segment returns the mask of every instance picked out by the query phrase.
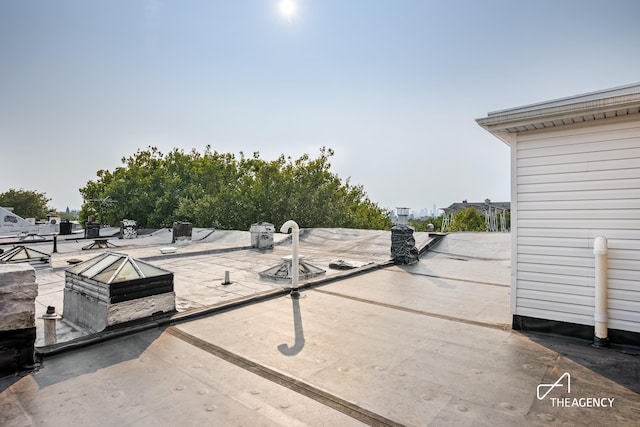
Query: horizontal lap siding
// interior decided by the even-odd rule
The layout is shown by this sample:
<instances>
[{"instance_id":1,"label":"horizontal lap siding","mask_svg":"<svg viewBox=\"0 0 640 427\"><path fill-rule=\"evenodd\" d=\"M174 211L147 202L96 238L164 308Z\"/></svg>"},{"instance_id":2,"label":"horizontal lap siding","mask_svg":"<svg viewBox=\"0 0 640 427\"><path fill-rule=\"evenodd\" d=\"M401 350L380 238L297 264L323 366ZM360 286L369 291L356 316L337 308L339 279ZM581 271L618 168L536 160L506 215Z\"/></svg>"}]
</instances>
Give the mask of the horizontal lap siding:
<instances>
[{"instance_id":1,"label":"horizontal lap siding","mask_svg":"<svg viewBox=\"0 0 640 427\"><path fill-rule=\"evenodd\" d=\"M518 135L516 147L517 237L516 298L514 314L589 325L593 325L594 295L594 270L593 239L601 235L607 237L609 246L609 328L640 332L640 123L636 122L628 120L614 120L596 124L566 127L559 130L522 133Z\"/></svg>"}]
</instances>

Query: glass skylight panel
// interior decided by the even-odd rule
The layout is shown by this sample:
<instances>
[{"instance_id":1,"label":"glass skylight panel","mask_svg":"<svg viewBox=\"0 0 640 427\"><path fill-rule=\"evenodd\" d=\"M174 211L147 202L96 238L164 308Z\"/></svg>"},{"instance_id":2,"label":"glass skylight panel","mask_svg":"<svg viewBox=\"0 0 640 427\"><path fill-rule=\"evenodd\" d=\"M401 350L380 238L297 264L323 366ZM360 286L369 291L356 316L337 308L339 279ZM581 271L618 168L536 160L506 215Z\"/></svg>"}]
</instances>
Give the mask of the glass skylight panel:
<instances>
[{"instance_id":1,"label":"glass skylight panel","mask_svg":"<svg viewBox=\"0 0 640 427\"><path fill-rule=\"evenodd\" d=\"M15 253L11 258L12 261L23 260L29 259L29 257L26 251L22 250Z\"/></svg>"},{"instance_id":2,"label":"glass skylight panel","mask_svg":"<svg viewBox=\"0 0 640 427\"><path fill-rule=\"evenodd\" d=\"M167 274L167 273L168 272L148 264L142 262L138 262L137 265L144 277L150 277L159 276Z\"/></svg>"},{"instance_id":3,"label":"glass skylight panel","mask_svg":"<svg viewBox=\"0 0 640 427\"><path fill-rule=\"evenodd\" d=\"M140 276L137 271L133 266L131 262L127 262L118 273L116 277L114 277L111 283L123 282L124 281L134 280L140 278Z\"/></svg>"},{"instance_id":4,"label":"glass skylight panel","mask_svg":"<svg viewBox=\"0 0 640 427\"><path fill-rule=\"evenodd\" d=\"M82 271L87 269L94 265L103 259L107 254L105 253L89 260L80 263L66 270L67 271L73 274L80 274Z\"/></svg>"},{"instance_id":5,"label":"glass skylight panel","mask_svg":"<svg viewBox=\"0 0 640 427\"><path fill-rule=\"evenodd\" d=\"M69 268L67 272L90 278L103 283L117 283L149 277L155 277L170 274L170 272L141 261L132 258L126 255L117 253L106 252L92 259Z\"/></svg>"},{"instance_id":6,"label":"glass skylight panel","mask_svg":"<svg viewBox=\"0 0 640 427\"><path fill-rule=\"evenodd\" d=\"M106 268L121 258L123 256L113 254L109 254L106 256L92 267L81 273L81 275L91 278L95 275L101 272Z\"/></svg>"},{"instance_id":7,"label":"glass skylight panel","mask_svg":"<svg viewBox=\"0 0 640 427\"><path fill-rule=\"evenodd\" d=\"M118 260L93 277L94 280L105 283L109 283L112 278L117 271L120 266L125 262L126 258L122 258Z\"/></svg>"}]
</instances>

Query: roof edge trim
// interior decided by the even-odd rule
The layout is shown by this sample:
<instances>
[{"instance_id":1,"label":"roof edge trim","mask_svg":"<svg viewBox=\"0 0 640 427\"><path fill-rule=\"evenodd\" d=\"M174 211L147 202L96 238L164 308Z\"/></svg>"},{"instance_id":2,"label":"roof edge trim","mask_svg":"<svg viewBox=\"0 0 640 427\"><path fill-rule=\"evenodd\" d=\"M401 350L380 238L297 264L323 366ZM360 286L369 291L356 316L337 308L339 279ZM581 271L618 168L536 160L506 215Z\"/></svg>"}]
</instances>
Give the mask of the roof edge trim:
<instances>
[{"instance_id":1,"label":"roof edge trim","mask_svg":"<svg viewBox=\"0 0 640 427\"><path fill-rule=\"evenodd\" d=\"M582 119L576 121L586 121L585 116L599 114L616 113L623 110L628 111L624 114L640 113L640 82L636 84L545 102L488 113L487 117L475 119L479 125L509 145L510 143L508 134L514 132L514 128L522 128L528 126L537 125L536 128L556 126L555 122L573 121L573 119ZM551 126L546 125L552 122Z\"/></svg>"},{"instance_id":2,"label":"roof edge trim","mask_svg":"<svg viewBox=\"0 0 640 427\"><path fill-rule=\"evenodd\" d=\"M499 116L507 114L516 114L518 110L527 111L541 110L541 109L590 101L618 97L626 95L640 94L640 82L631 84L607 89L606 89L550 100L507 109L499 110L487 113L487 117L495 116Z\"/></svg>"}]
</instances>

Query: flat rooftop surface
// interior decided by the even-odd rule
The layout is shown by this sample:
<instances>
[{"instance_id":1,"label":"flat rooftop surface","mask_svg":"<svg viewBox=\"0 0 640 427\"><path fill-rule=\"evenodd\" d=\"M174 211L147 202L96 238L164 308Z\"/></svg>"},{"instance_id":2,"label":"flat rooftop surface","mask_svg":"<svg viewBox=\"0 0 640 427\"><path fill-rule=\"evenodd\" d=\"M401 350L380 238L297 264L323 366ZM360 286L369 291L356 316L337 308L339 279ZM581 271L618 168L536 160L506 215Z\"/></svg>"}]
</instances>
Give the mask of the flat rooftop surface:
<instances>
[{"instance_id":1,"label":"flat rooftop surface","mask_svg":"<svg viewBox=\"0 0 640 427\"><path fill-rule=\"evenodd\" d=\"M174 273L174 288L176 295L176 309L181 313L187 313L261 294L280 291L289 286L287 282L261 278L259 273L280 263L283 257L291 255L291 234L274 233L274 249L262 250L252 248L250 231L194 229L191 242L172 243L172 230L163 229L131 239L120 239L116 236L119 229L101 229L101 236L116 235L108 239L109 248L105 249L83 249L93 243L93 239L81 239L74 236L59 236L57 243L57 252L52 254L53 242L19 242L13 239L14 243L28 246L45 253L51 253L51 268L37 270L39 294L36 300L36 319L45 314L48 306L53 306L59 314L63 312L65 277L65 269L70 267L69 260L87 260L107 251L127 254L137 259L141 259ZM390 260L390 231L338 229L308 229L300 232L300 255L308 262L327 271L317 279L333 278L345 275L345 271L329 268L331 261L344 260L365 270ZM65 342L89 334L62 319L57 326L58 342ZM415 236L417 247L423 247L431 240L428 233L417 232ZM37 330L36 346L44 346L43 326ZM224 284L225 272L229 272L230 284ZM174 253L163 254L166 248L177 249ZM4 249L12 247L5 244Z\"/></svg>"},{"instance_id":2,"label":"flat rooftop surface","mask_svg":"<svg viewBox=\"0 0 640 427\"><path fill-rule=\"evenodd\" d=\"M509 235L496 233L450 233L415 264L399 266L387 264L390 233L312 229L301 237L301 252L307 260L324 268L332 258L347 259L375 266L353 275L327 270L333 278L303 291L300 300L278 295L255 277L257 272L291 251L287 241L266 252L251 250L221 251L213 247L189 248L191 254L156 259L153 263L164 268L187 268L176 276L176 292L182 310L168 326L137 329L112 339L97 339L90 345L46 356L35 372L0 379L0 426L60 425L125 426L192 425L254 426L395 425L424 426L603 425L640 425L640 350L625 348L595 349L584 341L521 333L510 330L509 295ZM232 270L231 278L242 290L232 297L212 297L222 276L204 269L209 264L216 271ZM232 307L224 304L253 296L262 298ZM54 283L40 297L57 298ZM430 238L421 234L416 239L426 245ZM148 245L150 258L159 252Z\"/></svg>"}]
</instances>

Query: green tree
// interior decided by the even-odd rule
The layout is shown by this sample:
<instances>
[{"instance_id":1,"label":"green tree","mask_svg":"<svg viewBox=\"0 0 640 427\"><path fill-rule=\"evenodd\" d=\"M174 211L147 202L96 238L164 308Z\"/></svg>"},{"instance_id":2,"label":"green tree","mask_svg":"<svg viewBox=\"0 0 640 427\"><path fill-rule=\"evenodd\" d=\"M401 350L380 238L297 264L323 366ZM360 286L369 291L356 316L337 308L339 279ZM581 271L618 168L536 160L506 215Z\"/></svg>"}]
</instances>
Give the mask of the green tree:
<instances>
[{"instance_id":1,"label":"green tree","mask_svg":"<svg viewBox=\"0 0 640 427\"><path fill-rule=\"evenodd\" d=\"M347 179L345 184L331 169L330 159L334 151L323 146L317 159L306 154L295 160L282 155L275 160L265 161L256 151L251 158L241 153L239 159L232 154L217 153L207 146L203 154L193 150L189 153L176 149L165 155L154 147L138 151L132 156L122 159L123 166L111 171L97 171L98 179L79 189L85 200L80 215L82 221L90 215L98 215L103 223L116 224L124 218L135 219L141 227L167 227L177 220L193 222L194 226L233 229L247 229L252 223L263 220L279 224L289 219L295 219L301 227L348 227L385 229L391 226L388 212L371 202L361 186L352 186ZM105 199L113 202L105 206Z\"/></svg>"},{"instance_id":2,"label":"green tree","mask_svg":"<svg viewBox=\"0 0 640 427\"><path fill-rule=\"evenodd\" d=\"M69 220L69 221L78 219L77 218L77 215L69 210L68 206L65 211L58 211L58 215L60 216L61 220Z\"/></svg>"},{"instance_id":3,"label":"green tree","mask_svg":"<svg viewBox=\"0 0 640 427\"><path fill-rule=\"evenodd\" d=\"M410 224L414 227L415 231L427 231L428 224L432 224L434 227L434 231L438 231L441 230L443 218L441 215L436 217L430 217L422 218L418 220L410 220Z\"/></svg>"},{"instance_id":4,"label":"green tree","mask_svg":"<svg viewBox=\"0 0 640 427\"><path fill-rule=\"evenodd\" d=\"M39 193L35 191L9 189L11 190L0 194L0 206L5 207L12 207L15 214L24 218L29 218L44 219L52 209L47 207L47 203L51 200L46 197L45 193Z\"/></svg>"},{"instance_id":5,"label":"green tree","mask_svg":"<svg viewBox=\"0 0 640 427\"><path fill-rule=\"evenodd\" d=\"M486 227L485 218L472 207L469 208L459 211L455 215L454 219L450 227L450 231L454 232L457 231L486 231Z\"/></svg>"}]
</instances>

